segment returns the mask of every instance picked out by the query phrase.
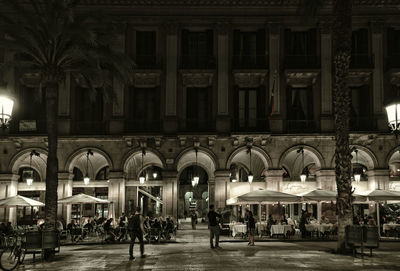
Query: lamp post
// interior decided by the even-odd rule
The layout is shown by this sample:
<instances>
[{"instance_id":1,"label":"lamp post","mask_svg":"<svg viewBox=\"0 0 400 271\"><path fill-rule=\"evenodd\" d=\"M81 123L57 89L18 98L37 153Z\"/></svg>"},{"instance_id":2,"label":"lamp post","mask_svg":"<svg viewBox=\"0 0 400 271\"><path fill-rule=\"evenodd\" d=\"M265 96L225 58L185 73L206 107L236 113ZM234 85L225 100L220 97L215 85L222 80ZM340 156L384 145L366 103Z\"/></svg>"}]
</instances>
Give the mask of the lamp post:
<instances>
[{"instance_id":1,"label":"lamp post","mask_svg":"<svg viewBox=\"0 0 400 271\"><path fill-rule=\"evenodd\" d=\"M199 183L199 177L197 173L197 162L198 148L195 148L195 160L194 175L192 182L192 186L194 187L198 185Z\"/></svg>"},{"instance_id":2,"label":"lamp post","mask_svg":"<svg viewBox=\"0 0 400 271\"><path fill-rule=\"evenodd\" d=\"M86 158L87 158L86 161L86 174L84 178L83 179L85 185L88 185L90 182L90 178L88 172L88 167L90 158L89 157L91 154L93 157L93 153L90 149L87 151Z\"/></svg>"},{"instance_id":3,"label":"lamp post","mask_svg":"<svg viewBox=\"0 0 400 271\"><path fill-rule=\"evenodd\" d=\"M139 180L140 184L144 184L145 180L145 174L143 170L143 166L144 156L146 153L144 148L142 149L141 160L141 173L139 177Z\"/></svg>"},{"instance_id":4,"label":"lamp post","mask_svg":"<svg viewBox=\"0 0 400 271\"><path fill-rule=\"evenodd\" d=\"M297 152L297 153L301 153L302 159L302 171L300 177L301 182L305 182L307 178L308 172L309 171L305 168L304 157L304 149L302 146Z\"/></svg>"},{"instance_id":5,"label":"lamp post","mask_svg":"<svg viewBox=\"0 0 400 271\"><path fill-rule=\"evenodd\" d=\"M357 183L360 182L361 178L361 172L362 168L361 171L358 167L354 168L354 173L353 177L355 182ZM356 166L358 166L358 151L354 146L353 151L355 152L356 158Z\"/></svg>"},{"instance_id":6,"label":"lamp post","mask_svg":"<svg viewBox=\"0 0 400 271\"><path fill-rule=\"evenodd\" d=\"M251 170L252 166L251 165L252 162L251 159L252 161L251 156L251 148L252 150L251 146L248 146L248 150L247 151L249 154L249 167L248 182L251 184L253 182L253 178L254 178L253 174Z\"/></svg>"},{"instance_id":7,"label":"lamp post","mask_svg":"<svg viewBox=\"0 0 400 271\"><path fill-rule=\"evenodd\" d=\"M398 98L397 100L385 106L386 111L388 119L388 124L391 129L394 133L397 139L397 137L400 131L400 101Z\"/></svg>"},{"instance_id":8,"label":"lamp post","mask_svg":"<svg viewBox=\"0 0 400 271\"><path fill-rule=\"evenodd\" d=\"M11 117L14 104L14 100L8 95L3 94L5 93L0 93L0 124L2 128L3 129L7 128L9 124Z\"/></svg>"},{"instance_id":9,"label":"lamp post","mask_svg":"<svg viewBox=\"0 0 400 271\"><path fill-rule=\"evenodd\" d=\"M32 168L32 158L34 155L39 157L40 155L41 154L34 150L32 150L30 154L30 161L29 168L30 172L28 178L26 178L26 182L28 186L31 186L33 184L34 178L34 172Z\"/></svg>"}]
</instances>

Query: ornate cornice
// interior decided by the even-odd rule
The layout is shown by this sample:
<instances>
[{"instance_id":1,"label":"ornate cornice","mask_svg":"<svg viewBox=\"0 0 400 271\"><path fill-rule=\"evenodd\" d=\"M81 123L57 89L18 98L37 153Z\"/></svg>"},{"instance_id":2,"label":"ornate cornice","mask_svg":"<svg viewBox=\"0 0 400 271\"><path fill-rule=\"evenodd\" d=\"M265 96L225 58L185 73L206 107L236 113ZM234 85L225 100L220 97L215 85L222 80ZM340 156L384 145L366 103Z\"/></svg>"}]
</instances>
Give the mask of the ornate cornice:
<instances>
[{"instance_id":1,"label":"ornate cornice","mask_svg":"<svg viewBox=\"0 0 400 271\"><path fill-rule=\"evenodd\" d=\"M371 78L371 76L372 72L368 71L350 71L347 78L347 82L348 86L353 87L359 87L368 84Z\"/></svg>"},{"instance_id":2,"label":"ornate cornice","mask_svg":"<svg viewBox=\"0 0 400 271\"><path fill-rule=\"evenodd\" d=\"M161 72L136 72L134 75L134 86L137 87L156 87L160 85L160 82Z\"/></svg>"},{"instance_id":3,"label":"ornate cornice","mask_svg":"<svg viewBox=\"0 0 400 271\"><path fill-rule=\"evenodd\" d=\"M188 87L207 87L212 85L212 84L214 73L210 72L203 72L183 71L181 72L182 76L182 82L183 86Z\"/></svg>"},{"instance_id":4,"label":"ornate cornice","mask_svg":"<svg viewBox=\"0 0 400 271\"><path fill-rule=\"evenodd\" d=\"M292 72L287 70L286 75L286 80L287 84L293 87L306 87L314 85L319 74L319 72L315 71L310 72L312 71L303 72L297 71Z\"/></svg>"},{"instance_id":5,"label":"ornate cornice","mask_svg":"<svg viewBox=\"0 0 400 271\"><path fill-rule=\"evenodd\" d=\"M243 88L258 87L259 87L264 84L267 73L266 71L262 72L234 72L234 81L235 85L236 85Z\"/></svg>"}]
</instances>

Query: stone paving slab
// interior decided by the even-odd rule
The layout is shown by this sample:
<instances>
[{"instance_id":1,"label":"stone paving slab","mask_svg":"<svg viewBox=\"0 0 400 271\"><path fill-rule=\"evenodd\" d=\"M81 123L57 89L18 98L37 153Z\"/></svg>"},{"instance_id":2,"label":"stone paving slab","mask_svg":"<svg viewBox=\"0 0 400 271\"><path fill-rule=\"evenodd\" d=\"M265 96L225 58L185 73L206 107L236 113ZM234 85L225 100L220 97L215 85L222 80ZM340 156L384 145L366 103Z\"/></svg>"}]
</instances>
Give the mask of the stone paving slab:
<instances>
[{"instance_id":1,"label":"stone paving slab","mask_svg":"<svg viewBox=\"0 0 400 271\"><path fill-rule=\"evenodd\" d=\"M43 271L58 270L62 271L71 270L83 271L96 270L150 270L154 271L167 270L188 270L192 271L209 270L223 271L228 270L291 270L319 270L323 271L330 270L400 270L400 243L382 243L380 249L375 251L373 257L355 258L348 256L336 255L331 252L335 246L335 242L270 242L256 243L255 247L250 247L243 243L221 243L222 249L210 249L207 238L207 231L183 231L178 233L178 243L145 245L147 257L143 259L138 258L134 261L129 260L127 244L85 246L81 245L64 247L61 248L61 254L57 256L55 261L50 263L38 261L33 263L31 256L27 255L24 266L20 266L17 270L39 270ZM135 245L135 255L139 254L139 246Z\"/></svg>"}]
</instances>

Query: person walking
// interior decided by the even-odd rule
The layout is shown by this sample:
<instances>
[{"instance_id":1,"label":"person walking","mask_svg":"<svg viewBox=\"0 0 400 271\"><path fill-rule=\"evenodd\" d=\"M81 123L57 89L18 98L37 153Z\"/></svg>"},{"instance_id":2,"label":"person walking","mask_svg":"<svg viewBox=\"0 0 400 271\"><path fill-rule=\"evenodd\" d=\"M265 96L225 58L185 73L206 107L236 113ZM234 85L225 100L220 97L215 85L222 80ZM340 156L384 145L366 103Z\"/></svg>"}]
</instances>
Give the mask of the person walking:
<instances>
[{"instance_id":1,"label":"person walking","mask_svg":"<svg viewBox=\"0 0 400 271\"><path fill-rule=\"evenodd\" d=\"M214 209L214 205L210 205L209 207L209 211L207 215L208 219L208 223L210 232L210 248L219 248L219 237L220 231L219 226L217 221L217 217L221 219L221 215L215 212ZM214 247L213 241L215 235L215 245Z\"/></svg>"},{"instance_id":2,"label":"person walking","mask_svg":"<svg viewBox=\"0 0 400 271\"><path fill-rule=\"evenodd\" d=\"M128 222L128 228L129 234L131 238L129 250L130 260L134 260L135 258L133 255L133 249L135 240L137 237L140 243L140 249L141 257L144 258L145 256L144 251L144 247L143 236L145 232L143 224L143 218L140 213L142 208L138 207L136 209L135 215L131 216Z\"/></svg>"},{"instance_id":3,"label":"person walking","mask_svg":"<svg viewBox=\"0 0 400 271\"><path fill-rule=\"evenodd\" d=\"M250 246L254 246L254 238L256 229L255 228L256 225L254 217L252 212L250 210L248 213L248 221L249 239L249 244Z\"/></svg>"},{"instance_id":4,"label":"person walking","mask_svg":"<svg viewBox=\"0 0 400 271\"><path fill-rule=\"evenodd\" d=\"M197 215L195 211L192 211L191 216L191 218L192 230L196 230L197 219L198 219Z\"/></svg>"}]
</instances>

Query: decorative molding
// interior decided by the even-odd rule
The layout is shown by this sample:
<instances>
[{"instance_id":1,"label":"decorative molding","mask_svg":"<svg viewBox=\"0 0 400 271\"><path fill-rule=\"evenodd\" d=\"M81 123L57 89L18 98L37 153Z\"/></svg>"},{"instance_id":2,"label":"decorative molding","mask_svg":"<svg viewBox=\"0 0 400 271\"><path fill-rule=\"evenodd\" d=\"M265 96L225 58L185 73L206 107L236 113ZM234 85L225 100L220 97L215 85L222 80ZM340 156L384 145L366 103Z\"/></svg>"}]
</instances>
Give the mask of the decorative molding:
<instances>
[{"instance_id":1,"label":"decorative molding","mask_svg":"<svg viewBox=\"0 0 400 271\"><path fill-rule=\"evenodd\" d=\"M396 86L399 87L400 87L400 71L398 70L392 71L394 70L390 71L389 75L390 81L391 84Z\"/></svg>"},{"instance_id":2,"label":"decorative molding","mask_svg":"<svg viewBox=\"0 0 400 271\"><path fill-rule=\"evenodd\" d=\"M161 139L162 141L161 137L155 137L154 139L156 148L159 149L161 146Z\"/></svg>"},{"instance_id":3,"label":"decorative molding","mask_svg":"<svg viewBox=\"0 0 400 271\"><path fill-rule=\"evenodd\" d=\"M164 24L164 28L165 30L167 35L177 35L179 26L180 25L176 22L167 22Z\"/></svg>"},{"instance_id":4,"label":"decorative molding","mask_svg":"<svg viewBox=\"0 0 400 271\"><path fill-rule=\"evenodd\" d=\"M215 136L212 136L208 137L208 145L209 147L213 147L215 143L216 137Z\"/></svg>"},{"instance_id":5,"label":"decorative molding","mask_svg":"<svg viewBox=\"0 0 400 271\"><path fill-rule=\"evenodd\" d=\"M319 72L309 72L311 71L306 72L302 72L296 71L294 72L288 71L285 72L286 76L286 83L291 86L294 87L306 87L314 85L316 82L317 77L319 74Z\"/></svg>"},{"instance_id":6,"label":"decorative molding","mask_svg":"<svg viewBox=\"0 0 400 271\"><path fill-rule=\"evenodd\" d=\"M133 85L136 87L141 87L146 88L146 87L150 88L152 87L156 87L160 85L160 82L161 72L136 72L134 75L134 81Z\"/></svg>"},{"instance_id":7,"label":"decorative molding","mask_svg":"<svg viewBox=\"0 0 400 271\"><path fill-rule=\"evenodd\" d=\"M182 80L183 86L188 87L207 87L212 85L212 84L214 73L209 72L205 72L181 71L182 76Z\"/></svg>"},{"instance_id":8,"label":"decorative molding","mask_svg":"<svg viewBox=\"0 0 400 271\"><path fill-rule=\"evenodd\" d=\"M230 30L231 30L231 24L228 22L218 22L215 27L216 31L218 35L228 35Z\"/></svg>"},{"instance_id":9,"label":"decorative molding","mask_svg":"<svg viewBox=\"0 0 400 271\"><path fill-rule=\"evenodd\" d=\"M41 81L41 77L39 73L25 73L21 76L20 81L20 83L25 86L28 87L32 88L39 87Z\"/></svg>"},{"instance_id":10,"label":"decorative molding","mask_svg":"<svg viewBox=\"0 0 400 271\"><path fill-rule=\"evenodd\" d=\"M386 24L385 24L384 20L380 19L376 19L378 20L374 20L370 21L370 29L373 34L382 34L385 29Z\"/></svg>"},{"instance_id":11,"label":"decorative molding","mask_svg":"<svg viewBox=\"0 0 400 271\"><path fill-rule=\"evenodd\" d=\"M186 144L187 137L183 136L179 136L178 139L181 147L185 146Z\"/></svg>"},{"instance_id":12,"label":"decorative molding","mask_svg":"<svg viewBox=\"0 0 400 271\"><path fill-rule=\"evenodd\" d=\"M357 87L362 86L368 84L371 78L372 71L349 71L347 82L348 86L353 87Z\"/></svg>"},{"instance_id":13,"label":"decorative molding","mask_svg":"<svg viewBox=\"0 0 400 271\"><path fill-rule=\"evenodd\" d=\"M237 137L233 137L232 140L232 145L234 146L238 146L239 144L239 138Z\"/></svg>"},{"instance_id":14,"label":"decorative molding","mask_svg":"<svg viewBox=\"0 0 400 271\"><path fill-rule=\"evenodd\" d=\"M264 85L267 74L267 72L234 72L234 84L240 87L248 88L251 87L258 87L262 85Z\"/></svg>"},{"instance_id":15,"label":"decorative molding","mask_svg":"<svg viewBox=\"0 0 400 271\"><path fill-rule=\"evenodd\" d=\"M279 35L280 33L281 27L281 23L277 22L269 22L267 25L268 30L270 35Z\"/></svg>"}]
</instances>

